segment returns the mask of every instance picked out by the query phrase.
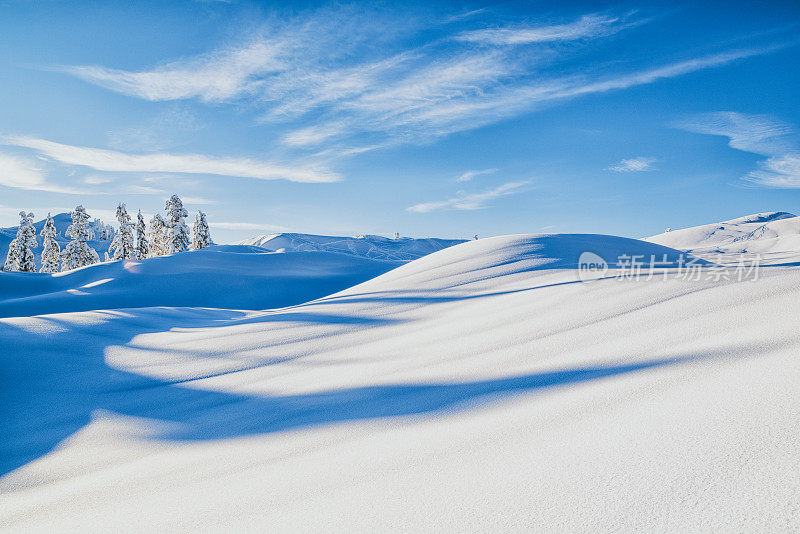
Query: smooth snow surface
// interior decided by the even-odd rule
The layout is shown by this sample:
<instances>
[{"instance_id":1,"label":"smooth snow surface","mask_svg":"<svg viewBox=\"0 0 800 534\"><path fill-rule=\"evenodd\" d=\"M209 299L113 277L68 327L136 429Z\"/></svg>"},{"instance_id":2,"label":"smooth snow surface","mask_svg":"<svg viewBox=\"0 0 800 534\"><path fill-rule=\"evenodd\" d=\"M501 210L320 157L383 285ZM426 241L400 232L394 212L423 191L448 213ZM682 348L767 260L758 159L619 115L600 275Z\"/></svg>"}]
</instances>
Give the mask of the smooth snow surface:
<instances>
[{"instance_id":1,"label":"smooth snow surface","mask_svg":"<svg viewBox=\"0 0 800 534\"><path fill-rule=\"evenodd\" d=\"M98 264L54 275L10 272L0 274L0 317L106 309L161 306L183 306L246 309L260 309L280 307L306 302L335 292L372 278L398 266L401 262L382 261L324 252L275 254L256 247L227 245L210 247L196 251L138 261L117 261Z\"/></svg>"},{"instance_id":2,"label":"smooth snow surface","mask_svg":"<svg viewBox=\"0 0 800 534\"><path fill-rule=\"evenodd\" d=\"M409 261L437 251L463 242L463 240L440 239L436 238L420 239L407 238L393 239L375 235L367 235L356 237L341 237L294 233L281 233L279 234L269 234L241 241L236 244L256 246L275 251L319 251L336 252L376 259Z\"/></svg>"},{"instance_id":3,"label":"smooth snow surface","mask_svg":"<svg viewBox=\"0 0 800 534\"><path fill-rule=\"evenodd\" d=\"M658 277L619 280L613 259L622 254L675 255L679 252L641 241L592 235L518 236L482 239L442 250L331 296L297 306L258 312L187 308L98 311L0 319L0 368L3 402L0 406L0 529L11 531L324 531L751 532L800 530L800 335L800 268L788 266L764 267L755 281L738 282L711 277L687 281L668 268ZM603 279L580 283L574 265L586 249L613 263ZM86 292L112 286L100 276Z\"/></svg>"},{"instance_id":4,"label":"smooth snow surface","mask_svg":"<svg viewBox=\"0 0 800 534\"><path fill-rule=\"evenodd\" d=\"M786 254L793 254L800 250L800 217L784 212L771 212L752 215L718 223L671 231L644 239L654 243L703 255L723 253L728 254L759 254L774 263Z\"/></svg>"}]
</instances>

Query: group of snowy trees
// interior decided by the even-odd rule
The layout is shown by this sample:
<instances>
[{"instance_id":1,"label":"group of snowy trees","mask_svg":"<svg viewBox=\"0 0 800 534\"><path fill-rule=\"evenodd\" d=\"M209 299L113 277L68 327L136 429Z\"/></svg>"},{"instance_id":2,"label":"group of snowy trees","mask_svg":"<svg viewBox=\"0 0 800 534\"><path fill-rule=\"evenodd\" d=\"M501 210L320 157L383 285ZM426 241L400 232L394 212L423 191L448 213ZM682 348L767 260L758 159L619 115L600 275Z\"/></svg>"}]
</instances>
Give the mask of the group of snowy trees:
<instances>
[{"instance_id":1,"label":"group of snowy trees","mask_svg":"<svg viewBox=\"0 0 800 534\"><path fill-rule=\"evenodd\" d=\"M114 234L113 229L104 224L101 229L105 236L115 235L105 256L105 260L143 259L192 250L197 250L210 246L212 242L206 216L202 211L197 214L191 236L185 221L188 214L177 194L165 202L166 219L159 214L152 216L149 231L139 210L135 229L124 203L117 205L116 216L119 223L119 231ZM56 239L57 233L53 219L49 213L42 229L43 247L39 272L48 273L69 270L100 262L99 254L87 243L91 238L89 227L89 217L83 206L77 206L71 214L72 223L65 233L71 240L62 251ZM36 272L33 250L38 246L33 220L34 215L23 211L16 237L10 244L6 261L3 267L4 271Z\"/></svg>"}]
</instances>

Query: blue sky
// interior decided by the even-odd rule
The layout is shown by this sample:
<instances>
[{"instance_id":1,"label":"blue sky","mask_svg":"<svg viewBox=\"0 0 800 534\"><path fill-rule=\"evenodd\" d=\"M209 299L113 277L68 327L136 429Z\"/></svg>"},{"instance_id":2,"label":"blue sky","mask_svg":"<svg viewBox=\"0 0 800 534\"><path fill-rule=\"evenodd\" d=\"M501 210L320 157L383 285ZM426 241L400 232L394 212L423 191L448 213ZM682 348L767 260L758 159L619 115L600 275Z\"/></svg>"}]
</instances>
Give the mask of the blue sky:
<instances>
[{"instance_id":1,"label":"blue sky","mask_svg":"<svg viewBox=\"0 0 800 534\"><path fill-rule=\"evenodd\" d=\"M800 5L796 2L613 2L426 2L422 3L208 2L0 2L0 225L14 225L20 209L34 211L37 217L81 204L110 223L117 201L151 215L172 192L181 195L190 211L207 211L215 240L224 242L277 231L351 235L365 233L452 237L538 232L593 232L636 237L761 211L800 211Z\"/></svg>"}]
</instances>

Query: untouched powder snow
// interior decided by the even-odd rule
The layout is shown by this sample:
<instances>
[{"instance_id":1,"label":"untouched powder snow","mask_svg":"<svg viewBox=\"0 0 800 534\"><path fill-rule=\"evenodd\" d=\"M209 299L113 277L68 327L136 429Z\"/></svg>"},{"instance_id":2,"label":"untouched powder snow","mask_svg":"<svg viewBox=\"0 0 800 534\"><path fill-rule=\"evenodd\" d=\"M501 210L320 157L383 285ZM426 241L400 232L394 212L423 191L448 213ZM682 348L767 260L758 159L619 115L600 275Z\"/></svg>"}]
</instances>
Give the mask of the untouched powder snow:
<instances>
[{"instance_id":1,"label":"untouched powder snow","mask_svg":"<svg viewBox=\"0 0 800 534\"><path fill-rule=\"evenodd\" d=\"M464 240L441 239L437 238L418 239L408 238L391 239L375 235L367 235L356 237L340 237L293 233L282 233L278 234L269 234L238 242L237 244L256 246L270 250L291 251L319 251L336 252L376 259L410 261L439 250L464 242Z\"/></svg>"},{"instance_id":2,"label":"untouched powder snow","mask_svg":"<svg viewBox=\"0 0 800 534\"><path fill-rule=\"evenodd\" d=\"M800 268L765 266L754 280L739 282L709 276L696 280L679 277L674 266L651 278L618 279L614 259L622 254L679 254L656 244L607 236L575 235L519 235L468 242L437 252L333 295L291 307L256 312L187 308L95 311L0 319L0 367L4 381L0 440L0 529L16 532L52 530L165 531L510 531L797 531L800 527L800 428L797 423L800 371ZM574 267L587 249L612 264L605 277L582 283Z\"/></svg>"},{"instance_id":3,"label":"untouched powder snow","mask_svg":"<svg viewBox=\"0 0 800 534\"><path fill-rule=\"evenodd\" d=\"M783 255L800 253L800 217L784 212L770 212L746 216L718 223L671 231L644 239L654 243L699 254L715 254L719 253L736 254L762 254L766 259L778 261Z\"/></svg>"},{"instance_id":4,"label":"untouched powder snow","mask_svg":"<svg viewBox=\"0 0 800 534\"><path fill-rule=\"evenodd\" d=\"M0 273L0 317L131 307L176 306L252 309L275 308L306 302L338 291L374 277L398 266L401 262L374 260L335 253L319 252L274 254L257 247L227 245L209 247L202 250L137 261L113 261L56 274Z\"/></svg>"}]
</instances>

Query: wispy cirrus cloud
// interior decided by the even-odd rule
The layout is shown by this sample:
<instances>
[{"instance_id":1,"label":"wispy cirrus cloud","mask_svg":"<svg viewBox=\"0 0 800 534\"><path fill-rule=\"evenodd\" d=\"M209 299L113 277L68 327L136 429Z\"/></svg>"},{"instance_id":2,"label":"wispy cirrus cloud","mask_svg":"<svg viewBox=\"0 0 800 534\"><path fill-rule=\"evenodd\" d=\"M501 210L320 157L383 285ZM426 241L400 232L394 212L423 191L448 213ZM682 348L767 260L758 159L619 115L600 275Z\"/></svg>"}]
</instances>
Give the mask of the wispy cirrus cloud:
<instances>
[{"instance_id":1,"label":"wispy cirrus cloud","mask_svg":"<svg viewBox=\"0 0 800 534\"><path fill-rule=\"evenodd\" d=\"M695 133L723 136L729 139L728 144L731 148L768 157L758 163L758 168L746 174L742 179L756 185L780 188L800 188L800 137L796 129L786 123L767 115L747 114L730 111L723 111L696 115L674 122L673 126Z\"/></svg>"},{"instance_id":2,"label":"wispy cirrus cloud","mask_svg":"<svg viewBox=\"0 0 800 534\"><path fill-rule=\"evenodd\" d=\"M618 15L592 13L546 24L514 24L498 27L483 22L484 10L469 12L469 25L484 28L452 31L447 18L431 23L410 13L366 12L355 7L338 7L305 12L292 18L278 19L243 41L198 56L170 61L146 70L132 71L90 65L58 67L61 71L114 91L146 100L196 99L202 102L245 102L261 122L282 123L282 143L290 149L332 149L339 155L348 153L342 146L358 136L361 145L378 146L423 142L454 133L474 129L587 95L623 90L769 53L782 45L732 50L625 71L602 59L595 65L561 65L575 49L652 20L633 13Z\"/></svg>"},{"instance_id":3,"label":"wispy cirrus cloud","mask_svg":"<svg viewBox=\"0 0 800 534\"><path fill-rule=\"evenodd\" d=\"M55 69L85 80L91 83L122 94L152 101L161 101L197 98L206 102L218 102L237 97L253 89L254 76L280 71L282 63L278 57L279 51L278 47L264 40L258 40L244 47L226 49L185 61L171 62L148 71L136 72L90 65L61 67Z\"/></svg>"},{"instance_id":4,"label":"wispy cirrus cloud","mask_svg":"<svg viewBox=\"0 0 800 534\"><path fill-rule=\"evenodd\" d=\"M210 221L208 225L212 228L227 230L241 230L264 231L276 233L279 233L291 231L291 229L277 225L245 222L219 221Z\"/></svg>"},{"instance_id":5,"label":"wispy cirrus cloud","mask_svg":"<svg viewBox=\"0 0 800 534\"><path fill-rule=\"evenodd\" d=\"M0 153L0 186L26 190L68 194L87 194L87 191L51 183L47 181L45 171L35 162L30 159L8 154Z\"/></svg>"},{"instance_id":6,"label":"wispy cirrus cloud","mask_svg":"<svg viewBox=\"0 0 800 534\"><path fill-rule=\"evenodd\" d=\"M651 171L655 169L654 164L657 160L651 157L638 157L634 158L623 159L617 163L609 166L606 170L618 172L638 172Z\"/></svg>"},{"instance_id":7,"label":"wispy cirrus cloud","mask_svg":"<svg viewBox=\"0 0 800 534\"><path fill-rule=\"evenodd\" d=\"M339 104L337 118L304 127L298 131L304 142L313 143L313 134L325 133L320 138L328 141L365 131L381 134L387 140L386 144L414 142L471 130L534 111L543 107L593 94L622 90L729 64L735 61L768 53L777 47L767 47L727 51L628 73L590 79L583 75L529 80L523 76L521 83L517 65L506 64L493 52L485 55L451 60L448 65L438 65L424 75L410 77ZM291 139L295 132L290 132L285 139Z\"/></svg>"},{"instance_id":8,"label":"wispy cirrus cloud","mask_svg":"<svg viewBox=\"0 0 800 534\"><path fill-rule=\"evenodd\" d=\"M469 31L463 32L455 36L455 40L493 45L518 45L559 41L568 41L605 36L621 31L630 25L623 22L619 17L592 14L583 16L575 21L563 24L493 28Z\"/></svg>"},{"instance_id":9,"label":"wispy cirrus cloud","mask_svg":"<svg viewBox=\"0 0 800 534\"><path fill-rule=\"evenodd\" d=\"M334 182L340 179L339 175L322 167L308 166L289 166L248 158L223 158L197 154L176 154L164 153L132 154L110 150L69 145L32 137L9 136L0 139L0 143L32 149L44 156L65 164L88 167L99 171L112 172L139 172L203 174L271 180L281 179L297 182Z\"/></svg>"},{"instance_id":10,"label":"wispy cirrus cloud","mask_svg":"<svg viewBox=\"0 0 800 534\"><path fill-rule=\"evenodd\" d=\"M497 198L522 193L531 181L518 181L514 182L509 182L495 188L475 193L458 192L456 196L445 200L425 202L413 205L407 208L407 211L419 213L426 213L443 210L476 210L485 208L490 201Z\"/></svg>"},{"instance_id":11,"label":"wispy cirrus cloud","mask_svg":"<svg viewBox=\"0 0 800 534\"><path fill-rule=\"evenodd\" d=\"M455 182L465 182L470 181L477 176L491 174L497 172L498 168L489 168L491 169L477 170L470 170L463 173L456 178Z\"/></svg>"}]
</instances>

